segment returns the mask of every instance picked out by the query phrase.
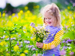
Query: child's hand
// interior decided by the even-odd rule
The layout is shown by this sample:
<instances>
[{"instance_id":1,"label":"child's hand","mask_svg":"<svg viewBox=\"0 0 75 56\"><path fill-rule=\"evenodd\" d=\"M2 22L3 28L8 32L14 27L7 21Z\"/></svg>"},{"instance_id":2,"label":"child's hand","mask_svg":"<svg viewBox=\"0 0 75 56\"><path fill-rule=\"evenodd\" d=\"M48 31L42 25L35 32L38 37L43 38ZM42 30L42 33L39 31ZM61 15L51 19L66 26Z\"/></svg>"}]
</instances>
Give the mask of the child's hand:
<instances>
[{"instance_id":1,"label":"child's hand","mask_svg":"<svg viewBox=\"0 0 75 56\"><path fill-rule=\"evenodd\" d=\"M36 46L39 48L42 48L43 47L43 43L40 43L36 42Z\"/></svg>"}]
</instances>

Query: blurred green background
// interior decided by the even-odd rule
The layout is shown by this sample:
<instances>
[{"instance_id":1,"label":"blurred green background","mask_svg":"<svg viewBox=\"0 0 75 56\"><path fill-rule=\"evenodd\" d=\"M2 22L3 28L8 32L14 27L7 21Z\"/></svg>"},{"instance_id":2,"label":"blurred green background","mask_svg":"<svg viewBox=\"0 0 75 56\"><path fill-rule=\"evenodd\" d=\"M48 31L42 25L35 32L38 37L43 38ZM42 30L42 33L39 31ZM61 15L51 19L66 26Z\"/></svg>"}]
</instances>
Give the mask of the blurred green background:
<instances>
[{"instance_id":1,"label":"blurred green background","mask_svg":"<svg viewBox=\"0 0 75 56\"><path fill-rule=\"evenodd\" d=\"M41 54L37 53L40 51L38 50L37 50L35 38L33 35L34 28L33 28L30 26L31 22L35 23L36 26L41 25L43 25L43 19L41 15L40 14L40 9L46 5L48 4L55 3L59 8L61 12L60 11L61 17L61 23L63 27L64 33L63 37L62 35L62 40L60 44L61 44L60 51L61 49L60 54L62 56L62 55L71 56L75 56L75 32L74 28L75 30L75 1L73 0L60 0L62 1L58 0L41 0L33 1L35 0L31 1L33 0L29 1L25 1L21 2L20 0L17 0L19 1L15 0L17 1L14 0L11 0L11 3L9 0L3 0L3 2L5 1L5 7L2 7L2 3L3 4L1 0L0 5L0 56L35 56L33 55L37 56ZM19 2L21 4L17 5L16 4ZM23 2L26 2L26 4L24 3ZM17 3L15 3L16 1Z\"/></svg>"}]
</instances>

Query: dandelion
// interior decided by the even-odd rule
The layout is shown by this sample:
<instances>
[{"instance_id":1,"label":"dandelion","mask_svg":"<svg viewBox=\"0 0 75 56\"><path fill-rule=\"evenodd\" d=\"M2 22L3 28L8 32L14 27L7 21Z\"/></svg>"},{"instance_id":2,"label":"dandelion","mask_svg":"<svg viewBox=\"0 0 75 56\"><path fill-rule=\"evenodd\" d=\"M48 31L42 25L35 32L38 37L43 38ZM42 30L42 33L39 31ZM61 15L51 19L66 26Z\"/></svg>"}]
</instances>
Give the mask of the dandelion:
<instances>
[{"instance_id":1,"label":"dandelion","mask_svg":"<svg viewBox=\"0 0 75 56\"><path fill-rule=\"evenodd\" d=\"M28 10L27 13L30 14L30 10Z\"/></svg>"},{"instance_id":2,"label":"dandelion","mask_svg":"<svg viewBox=\"0 0 75 56\"><path fill-rule=\"evenodd\" d=\"M29 50L24 50L24 54L25 52L27 55L28 51Z\"/></svg>"},{"instance_id":3,"label":"dandelion","mask_svg":"<svg viewBox=\"0 0 75 56\"><path fill-rule=\"evenodd\" d=\"M15 47L14 45L14 50L15 52L19 50L19 46L17 44Z\"/></svg>"},{"instance_id":4,"label":"dandelion","mask_svg":"<svg viewBox=\"0 0 75 56\"><path fill-rule=\"evenodd\" d=\"M34 37L30 39L33 41L35 41L36 38Z\"/></svg>"},{"instance_id":5,"label":"dandelion","mask_svg":"<svg viewBox=\"0 0 75 56\"><path fill-rule=\"evenodd\" d=\"M29 9L27 8L29 7L25 6L25 10Z\"/></svg>"},{"instance_id":6,"label":"dandelion","mask_svg":"<svg viewBox=\"0 0 75 56\"><path fill-rule=\"evenodd\" d=\"M10 56L10 54L8 53L6 53L6 56Z\"/></svg>"},{"instance_id":7,"label":"dandelion","mask_svg":"<svg viewBox=\"0 0 75 56\"><path fill-rule=\"evenodd\" d=\"M6 45L6 43L7 42L3 41L1 42L0 43L1 47L2 46Z\"/></svg>"},{"instance_id":8,"label":"dandelion","mask_svg":"<svg viewBox=\"0 0 75 56\"><path fill-rule=\"evenodd\" d=\"M39 8L39 5L37 5L36 8Z\"/></svg>"},{"instance_id":9,"label":"dandelion","mask_svg":"<svg viewBox=\"0 0 75 56\"><path fill-rule=\"evenodd\" d=\"M23 12L24 11L20 10L20 14L23 14Z\"/></svg>"},{"instance_id":10,"label":"dandelion","mask_svg":"<svg viewBox=\"0 0 75 56\"><path fill-rule=\"evenodd\" d=\"M9 21L7 23L8 28L9 27L13 27L14 26L13 22Z\"/></svg>"},{"instance_id":11,"label":"dandelion","mask_svg":"<svg viewBox=\"0 0 75 56\"><path fill-rule=\"evenodd\" d=\"M37 39L38 43L41 39L39 38Z\"/></svg>"},{"instance_id":12,"label":"dandelion","mask_svg":"<svg viewBox=\"0 0 75 56\"><path fill-rule=\"evenodd\" d=\"M0 45L3 46L3 42L0 42Z\"/></svg>"},{"instance_id":13,"label":"dandelion","mask_svg":"<svg viewBox=\"0 0 75 56\"><path fill-rule=\"evenodd\" d=\"M25 54L23 53L19 56L25 56Z\"/></svg>"},{"instance_id":14,"label":"dandelion","mask_svg":"<svg viewBox=\"0 0 75 56\"><path fill-rule=\"evenodd\" d=\"M12 16L15 16L15 13L13 13Z\"/></svg>"},{"instance_id":15,"label":"dandelion","mask_svg":"<svg viewBox=\"0 0 75 56\"><path fill-rule=\"evenodd\" d=\"M8 17L11 18L11 16Z\"/></svg>"},{"instance_id":16,"label":"dandelion","mask_svg":"<svg viewBox=\"0 0 75 56\"><path fill-rule=\"evenodd\" d=\"M5 36L5 38L8 38L8 36Z\"/></svg>"},{"instance_id":17,"label":"dandelion","mask_svg":"<svg viewBox=\"0 0 75 56\"><path fill-rule=\"evenodd\" d=\"M19 12L18 14L19 18L21 15Z\"/></svg>"},{"instance_id":18,"label":"dandelion","mask_svg":"<svg viewBox=\"0 0 75 56\"><path fill-rule=\"evenodd\" d=\"M5 17L5 13L3 13L2 16Z\"/></svg>"},{"instance_id":19,"label":"dandelion","mask_svg":"<svg viewBox=\"0 0 75 56\"><path fill-rule=\"evenodd\" d=\"M69 5L67 8L70 9Z\"/></svg>"}]
</instances>

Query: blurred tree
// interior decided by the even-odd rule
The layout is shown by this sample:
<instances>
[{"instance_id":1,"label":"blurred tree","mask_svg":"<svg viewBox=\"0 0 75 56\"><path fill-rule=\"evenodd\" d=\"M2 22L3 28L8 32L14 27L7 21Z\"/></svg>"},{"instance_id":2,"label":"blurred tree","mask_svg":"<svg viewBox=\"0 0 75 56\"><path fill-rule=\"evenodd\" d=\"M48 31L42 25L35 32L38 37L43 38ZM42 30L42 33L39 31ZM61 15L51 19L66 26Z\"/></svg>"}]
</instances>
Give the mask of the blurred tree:
<instances>
[{"instance_id":1,"label":"blurred tree","mask_svg":"<svg viewBox=\"0 0 75 56\"><path fill-rule=\"evenodd\" d=\"M3 10L1 7L0 10L1 14Z\"/></svg>"},{"instance_id":2,"label":"blurred tree","mask_svg":"<svg viewBox=\"0 0 75 56\"><path fill-rule=\"evenodd\" d=\"M26 6L28 6L28 9L31 11L33 11L34 6L38 5L37 4L33 2L29 2Z\"/></svg>"},{"instance_id":3,"label":"blurred tree","mask_svg":"<svg viewBox=\"0 0 75 56\"><path fill-rule=\"evenodd\" d=\"M11 14L15 11L13 11L14 7L10 5L12 4L7 3L5 9L3 10L7 12L6 13Z\"/></svg>"}]
</instances>

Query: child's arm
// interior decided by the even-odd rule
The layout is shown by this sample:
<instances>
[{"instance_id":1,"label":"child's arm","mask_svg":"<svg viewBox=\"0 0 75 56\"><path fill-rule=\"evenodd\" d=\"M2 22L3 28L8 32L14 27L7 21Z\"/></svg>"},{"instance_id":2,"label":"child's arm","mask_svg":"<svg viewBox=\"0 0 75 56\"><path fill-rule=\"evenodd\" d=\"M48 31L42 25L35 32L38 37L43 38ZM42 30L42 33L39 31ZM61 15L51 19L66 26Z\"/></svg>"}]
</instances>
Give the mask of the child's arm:
<instances>
[{"instance_id":1,"label":"child's arm","mask_svg":"<svg viewBox=\"0 0 75 56\"><path fill-rule=\"evenodd\" d=\"M42 49L47 49L45 50L50 49L54 48L60 44L61 40L62 39L60 39L64 32L65 31L61 30L58 32L57 33L55 36L54 41L50 42L52 43L45 44L44 42Z\"/></svg>"}]
</instances>

